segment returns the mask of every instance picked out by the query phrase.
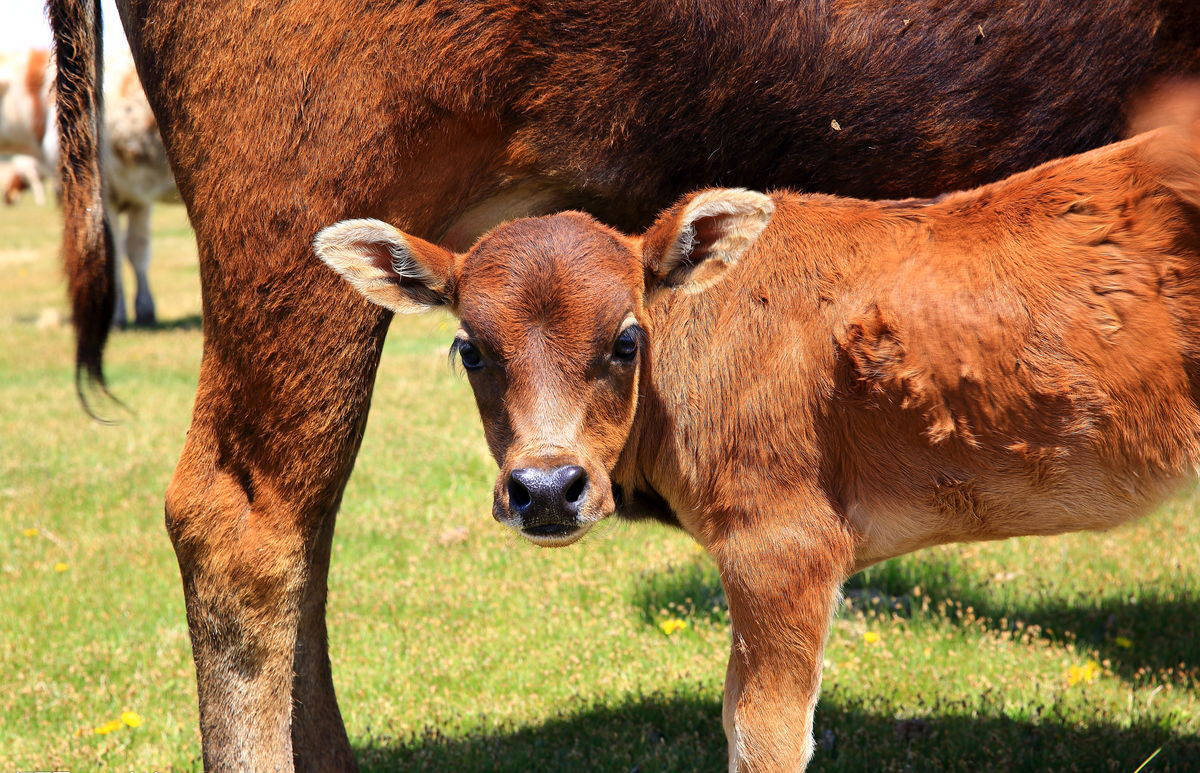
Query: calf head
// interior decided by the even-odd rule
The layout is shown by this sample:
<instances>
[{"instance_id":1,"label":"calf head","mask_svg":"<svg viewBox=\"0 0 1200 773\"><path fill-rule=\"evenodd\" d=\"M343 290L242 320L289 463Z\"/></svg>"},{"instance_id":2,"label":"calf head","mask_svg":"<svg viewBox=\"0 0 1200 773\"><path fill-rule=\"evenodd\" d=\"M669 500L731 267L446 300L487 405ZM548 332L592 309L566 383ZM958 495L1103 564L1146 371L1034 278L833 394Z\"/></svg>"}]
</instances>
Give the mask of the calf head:
<instances>
[{"instance_id":1,"label":"calf head","mask_svg":"<svg viewBox=\"0 0 1200 773\"><path fill-rule=\"evenodd\" d=\"M456 254L376 220L343 221L319 232L314 245L318 255L370 301L400 313L444 305L461 320L452 347L467 372L480 412L489 447L501 470L494 489L494 516L540 546L566 545L580 538L592 524L616 511L611 474L633 427L639 391L639 375L650 335L646 301L659 291L698 292L718 281L766 227L775 206L767 196L743 190L712 190L690 195L666 212L642 237L627 237L578 212L512 221L494 228L464 254Z\"/></svg>"}]
</instances>

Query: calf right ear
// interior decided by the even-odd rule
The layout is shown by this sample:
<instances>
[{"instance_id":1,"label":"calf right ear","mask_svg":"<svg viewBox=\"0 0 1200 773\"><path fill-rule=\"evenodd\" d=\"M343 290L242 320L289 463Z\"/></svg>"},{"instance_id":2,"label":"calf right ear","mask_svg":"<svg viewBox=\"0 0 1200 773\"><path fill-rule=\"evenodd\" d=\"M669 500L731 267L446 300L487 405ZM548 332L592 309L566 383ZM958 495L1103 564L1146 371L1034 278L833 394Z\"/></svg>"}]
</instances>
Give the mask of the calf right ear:
<instances>
[{"instance_id":1,"label":"calf right ear","mask_svg":"<svg viewBox=\"0 0 1200 773\"><path fill-rule=\"evenodd\" d=\"M662 214L640 240L648 291L677 287L687 292L699 292L720 280L728 269L736 264L744 253L753 245L770 221L775 209L774 202L766 194L742 189L709 189L690 195Z\"/></svg>"},{"instance_id":2,"label":"calf right ear","mask_svg":"<svg viewBox=\"0 0 1200 773\"><path fill-rule=\"evenodd\" d=\"M336 271L368 300L398 313L422 311L431 307L449 305L451 288L455 280L458 262L455 254L429 242L403 233L385 222L371 219L359 219L339 222L320 231L314 241L314 249L318 257Z\"/></svg>"}]
</instances>

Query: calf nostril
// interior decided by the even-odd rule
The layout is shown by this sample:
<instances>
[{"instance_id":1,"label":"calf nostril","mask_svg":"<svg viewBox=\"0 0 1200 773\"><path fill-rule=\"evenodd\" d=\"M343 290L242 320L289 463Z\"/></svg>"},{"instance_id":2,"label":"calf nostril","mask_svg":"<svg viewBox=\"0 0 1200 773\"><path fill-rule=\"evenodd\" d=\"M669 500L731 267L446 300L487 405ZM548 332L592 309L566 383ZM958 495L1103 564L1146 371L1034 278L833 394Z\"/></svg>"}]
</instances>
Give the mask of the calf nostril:
<instances>
[{"instance_id":1,"label":"calf nostril","mask_svg":"<svg viewBox=\"0 0 1200 773\"><path fill-rule=\"evenodd\" d=\"M510 506L517 510L525 510L531 505L532 501L529 490L515 476L510 475L507 485Z\"/></svg>"},{"instance_id":2,"label":"calf nostril","mask_svg":"<svg viewBox=\"0 0 1200 773\"><path fill-rule=\"evenodd\" d=\"M573 480L569 485L564 492L564 499L567 504L574 505L578 505L582 500L584 496L587 484L587 478L586 473L580 467L573 468L578 471Z\"/></svg>"}]
</instances>

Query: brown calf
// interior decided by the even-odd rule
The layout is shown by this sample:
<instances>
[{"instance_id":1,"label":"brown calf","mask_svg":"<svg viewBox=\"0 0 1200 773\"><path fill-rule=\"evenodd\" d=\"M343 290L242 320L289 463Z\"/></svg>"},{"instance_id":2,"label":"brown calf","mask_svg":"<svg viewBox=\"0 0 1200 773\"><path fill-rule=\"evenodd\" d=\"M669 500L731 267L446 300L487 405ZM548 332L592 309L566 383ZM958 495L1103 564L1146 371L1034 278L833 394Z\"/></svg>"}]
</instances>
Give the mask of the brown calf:
<instances>
[{"instance_id":1,"label":"brown calf","mask_svg":"<svg viewBox=\"0 0 1200 773\"><path fill-rule=\"evenodd\" d=\"M1191 0L977 0L949 3L938 0L688 0L423 0L116 0L139 74L197 238L204 303L204 350L192 422L167 497L167 525L179 560L197 674L205 764L216 769L351 768L354 763L333 690L324 619L327 570L337 507L363 433L376 364L391 314L360 299L312 256L312 234L347 217L375 217L459 250L502 219L575 207L633 232L685 191L706 185L783 186L850 195L925 195L988 182L1060 155L1096 147L1121 135L1128 98L1161 76L1200 69L1200 5ZM99 4L88 0L52 0L67 262L80 368L100 379L100 353L113 315L112 250L104 225L98 138Z\"/></svg>"},{"instance_id":2,"label":"brown calf","mask_svg":"<svg viewBox=\"0 0 1200 773\"><path fill-rule=\"evenodd\" d=\"M791 771L807 764L828 621L846 576L879 560L938 543L1108 528L1144 513L1196 470L1200 446L1200 134L1187 139L1161 131L1050 164L976 190L927 201L885 202L715 189L685 197L639 238L625 237L579 212L517 221L498 227L460 256L375 221L349 221L327 228L316 238L316 252L370 300L396 312L444 304L462 321L454 344L466 368L500 472L495 491L495 516L540 545L570 544L602 517L648 502L666 506L716 560L729 601L734 633L723 711L732 770Z\"/></svg>"}]
</instances>

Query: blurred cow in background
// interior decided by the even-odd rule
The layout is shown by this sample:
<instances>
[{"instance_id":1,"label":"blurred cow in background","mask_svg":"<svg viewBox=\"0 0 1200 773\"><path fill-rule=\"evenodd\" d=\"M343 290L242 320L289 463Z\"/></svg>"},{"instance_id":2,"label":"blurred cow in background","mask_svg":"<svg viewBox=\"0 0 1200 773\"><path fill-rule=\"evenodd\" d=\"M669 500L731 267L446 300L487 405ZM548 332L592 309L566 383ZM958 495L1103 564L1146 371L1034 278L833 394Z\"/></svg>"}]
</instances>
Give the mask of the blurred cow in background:
<instances>
[{"instance_id":1,"label":"blurred cow in background","mask_svg":"<svg viewBox=\"0 0 1200 773\"><path fill-rule=\"evenodd\" d=\"M34 49L16 54L0 54L0 153L25 154L44 163L46 156L43 144L46 139L52 100L52 73L48 50Z\"/></svg>"},{"instance_id":2,"label":"blurred cow in background","mask_svg":"<svg viewBox=\"0 0 1200 773\"><path fill-rule=\"evenodd\" d=\"M147 271L150 259L150 220L153 203L179 199L157 124L134 69L130 65L120 77L115 88L110 89L106 99L104 162L107 172L106 195L118 258L115 262L116 294L113 324L123 327L127 322L120 257L122 251L134 271L136 283L134 306L134 324L149 325L156 322L155 306L148 282Z\"/></svg>"},{"instance_id":3,"label":"blurred cow in background","mask_svg":"<svg viewBox=\"0 0 1200 773\"><path fill-rule=\"evenodd\" d=\"M45 189L42 178L43 166L37 158L26 154L19 154L0 160L0 188L3 192L4 204L14 205L23 191L31 191L38 206L45 205Z\"/></svg>"},{"instance_id":4,"label":"blurred cow in background","mask_svg":"<svg viewBox=\"0 0 1200 773\"><path fill-rule=\"evenodd\" d=\"M150 216L154 202L179 199L155 119L131 63L112 69L116 75L106 89L105 135L102 147L107 174L105 192L118 259L115 270L116 301L112 323L122 328L128 322L119 256L123 252L135 275L134 323L153 325L157 318L147 275L150 256ZM46 130L54 122L53 101L54 70L47 50L37 49L0 58L0 152L15 155L0 161L0 190L6 204L14 204L23 191L30 190L39 206L46 201L42 178L57 162L57 144L55 134Z\"/></svg>"}]
</instances>

